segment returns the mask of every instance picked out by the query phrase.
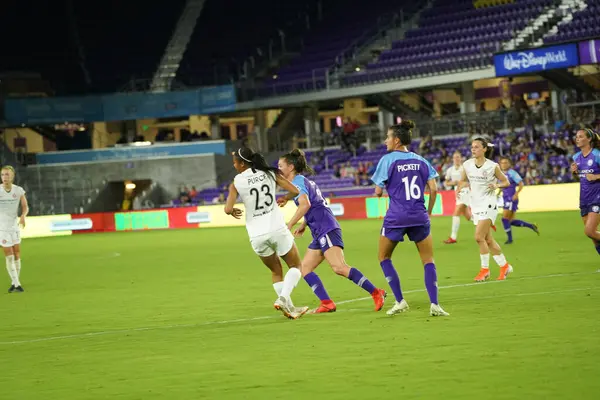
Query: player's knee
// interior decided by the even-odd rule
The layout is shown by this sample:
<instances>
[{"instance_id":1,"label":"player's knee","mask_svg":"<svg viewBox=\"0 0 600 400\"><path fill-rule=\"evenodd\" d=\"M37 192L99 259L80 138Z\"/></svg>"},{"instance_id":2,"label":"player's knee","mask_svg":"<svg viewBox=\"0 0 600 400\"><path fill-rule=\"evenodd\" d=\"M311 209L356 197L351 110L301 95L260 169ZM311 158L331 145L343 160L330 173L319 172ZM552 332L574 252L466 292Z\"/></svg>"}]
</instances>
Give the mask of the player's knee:
<instances>
[{"instance_id":1,"label":"player's knee","mask_svg":"<svg viewBox=\"0 0 600 400\"><path fill-rule=\"evenodd\" d=\"M482 243L486 242L486 235L476 233L475 235L475 239L477 243Z\"/></svg>"}]
</instances>

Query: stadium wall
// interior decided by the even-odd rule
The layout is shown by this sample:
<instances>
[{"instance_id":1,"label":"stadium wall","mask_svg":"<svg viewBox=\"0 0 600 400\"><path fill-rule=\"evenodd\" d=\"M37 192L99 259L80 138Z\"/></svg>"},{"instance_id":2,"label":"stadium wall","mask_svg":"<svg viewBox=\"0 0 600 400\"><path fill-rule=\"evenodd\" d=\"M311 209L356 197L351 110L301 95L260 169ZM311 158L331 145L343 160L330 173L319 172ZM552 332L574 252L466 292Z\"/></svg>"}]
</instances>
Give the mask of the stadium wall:
<instances>
[{"instance_id":1,"label":"stadium wall","mask_svg":"<svg viewBox=\"0 0 600 400\"><path fill-rule=\"evenodd\" d=\"M28 218L27 228L22 231L22 238L122 231L133 231L163 229L201 228L237 226L244 226L244 219L237 220L225 214L222 205L212 205L210 206L187 207L149 210L130 212L43 216ZM578 210L579 184L546 185L528 187L522 192L519 205L521 212L533 212ZM382 219L388 206L387 198L365 197L355 198L335 198L330 201L332 211L340 219ZM455 203L455 192L445 191L438 194L438 200L433 215L438 216L449 216L453 214ZM286 221L294 214L296 208L290 201L283 210ZM236 206L243 209L243 203Z\"/></svg>"}]
</instances>

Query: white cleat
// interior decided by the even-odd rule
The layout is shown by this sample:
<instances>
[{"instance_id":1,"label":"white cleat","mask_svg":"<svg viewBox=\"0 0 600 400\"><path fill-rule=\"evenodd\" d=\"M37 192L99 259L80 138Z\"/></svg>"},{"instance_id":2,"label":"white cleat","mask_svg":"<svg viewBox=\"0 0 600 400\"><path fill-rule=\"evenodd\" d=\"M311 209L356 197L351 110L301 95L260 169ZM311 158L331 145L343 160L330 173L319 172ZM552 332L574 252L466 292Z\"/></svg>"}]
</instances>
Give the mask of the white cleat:
<instances>
[{"instance_id":1,"label":"white cleat","mask_svg":"<svg viewBox=\"0 0 600 400\"><path fill-rule=\"evenodd\" d=\"M298 314L299 316L299 317L304 315L305 314L310 310L309 307L305 306L303 307L294 307L294 313Z\"/></svg>"},{"instance_id":2,"label":"white cleat","mask_svg":"<svg viewBox=\"0 0 600 400\"><path fill-rule=\"evenodd\" d=\"M286 318L295 319L299 318L302 315L298 315L290 299L287 299L280 295L276 301L275 300L274 307L276 310L281 311Z\"/></svg>"},{"instance_id":3,"label":"white cleat","mask_svg":"<svg viewBox=\"0 0 600 400\"><path fill-rule=\"evenodd\" d=\"M431 304L430 311L430 315L433 316L449 316L450 314L444 311L439 305L435 304Z\"/></svg>"},{"instance_id":4,"label":"white cleat","mask_svg":"<svg viewBox=\"0 0 600 400\"><path fill-rule=\"evenodd\" d=\"M408 311L409 310L409 306L407 302L403 299L400 303L396 301L394 305L391 309L386 312L386 314L391 316L397 314Z\"/></svg>"}]
</instances>

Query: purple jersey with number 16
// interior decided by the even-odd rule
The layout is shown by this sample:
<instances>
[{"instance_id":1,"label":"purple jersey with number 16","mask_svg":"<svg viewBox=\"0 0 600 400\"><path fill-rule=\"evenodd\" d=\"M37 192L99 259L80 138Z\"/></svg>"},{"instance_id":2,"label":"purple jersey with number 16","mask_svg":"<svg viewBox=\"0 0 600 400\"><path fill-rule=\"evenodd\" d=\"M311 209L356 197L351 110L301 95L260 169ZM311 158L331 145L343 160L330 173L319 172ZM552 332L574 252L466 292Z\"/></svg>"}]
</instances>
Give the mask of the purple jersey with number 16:
<instances>
[{"instance_id":1,"label":"purple jersey with number 16","mask_svg":"<svg viewBox=\"0 0 600 400\"><path fill-rule=\"evenodd\" d=\"M429 162L422 157L412 152L393 151L383 156L378 164L372 180L376 185L387 190L390 200L390 205L383 222L384 228L400 228L426 225L430 222L425 205L424 193L428 181L438 177L438 173L433 168Z\"/></svg>"}]
</instances>

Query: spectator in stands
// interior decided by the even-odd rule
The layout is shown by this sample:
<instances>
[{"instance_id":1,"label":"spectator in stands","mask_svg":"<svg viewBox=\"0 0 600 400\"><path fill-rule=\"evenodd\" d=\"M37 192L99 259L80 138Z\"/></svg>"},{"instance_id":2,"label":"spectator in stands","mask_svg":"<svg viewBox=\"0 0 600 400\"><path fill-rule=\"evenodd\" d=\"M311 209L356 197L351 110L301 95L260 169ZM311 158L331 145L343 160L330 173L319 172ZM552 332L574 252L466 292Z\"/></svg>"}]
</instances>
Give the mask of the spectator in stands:
<instances>
[{"instance_id":1,"label":"spectator in stands","mask_svg":"<svg viewBox=\"0 0 600 400\"><path fill-rule=\"evenodd\" d=\"M212 203L215 204L224 204L226 200L224 193L220 193L218 197L213 198Z\"/></svg>"},{"instance_id":2,"label":"spectator in stands","mask_svg":"<svg viewBox=\"0 0 600 400\"><path fill-rule=\"evenodd\" d=\"M341 174L342 178L354 178L356 175L356 170L357 169L352 166L350 161L348 161L343 168L342 167Z\"/></svg>"},{"instance_id":3,"label":"spectator in stands","mask_svg":"<svg viewBox=\"0 0 600 400\"><path fill-rule=\"evenodd\" d=\"M341 178L341 168L339 164L335 164L333 167L333 173L336 178Z\"/></svg>"},{"instance_id":4,"label":"spectator in stands","mask_svg":"<svg viewBox=\"0 0 600 400\"><path fill-rule=\"evenodd\" d=\"M357 121L353 121L348 117L343 127L342 143L345 151L353 152L355 148L355 132L360 126Z\"/></svg>"},{"instance_id":5,"label":"spectator in stands","mask_svg":"<svg viewBox=\"0 0 600 400\"><path fill-rule=\"evenodd\" d=\"M198 192L195 186L192 186L191 189L188 194L190 199L193 200L195 199L198 193Z\"/></svg>"},{"instance_id":6,"label":"spectator in stands","mask_svg":"<svg viewBox=\"0 0 600 400\"><path fill-rule=\"evenodd\" d=\"M180 190L179 197L180 200L182 204L186 204L190 202L189 192L188 188L184 185L182 185Z\"/></svg>"},{"instance_id":7,"label":"spectator in stands","mask_svg":"<svg viewBox=\"0 0 600 400\"><path fill-rule=\"evenodd\" d=\"M368 162L367 165L367 174L368 176L372 176L374 173L376 169L376 164L375 166L373 162Z\"/></svg>"},{"instance_id":8,"label":"spectator in stands","mask_svg":"<svg viewBox=\"0 0 600 400\"><path fill-rule=\"evenodd\" d=\"M357 173L355 177L355 186L361 186L367 184L369 180L367 174L366 166L363 162L359 162L357 170Z\"/></svg>"}]
</instances>

